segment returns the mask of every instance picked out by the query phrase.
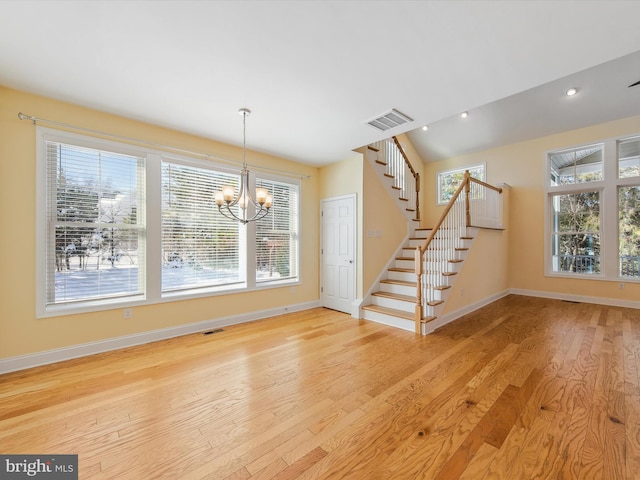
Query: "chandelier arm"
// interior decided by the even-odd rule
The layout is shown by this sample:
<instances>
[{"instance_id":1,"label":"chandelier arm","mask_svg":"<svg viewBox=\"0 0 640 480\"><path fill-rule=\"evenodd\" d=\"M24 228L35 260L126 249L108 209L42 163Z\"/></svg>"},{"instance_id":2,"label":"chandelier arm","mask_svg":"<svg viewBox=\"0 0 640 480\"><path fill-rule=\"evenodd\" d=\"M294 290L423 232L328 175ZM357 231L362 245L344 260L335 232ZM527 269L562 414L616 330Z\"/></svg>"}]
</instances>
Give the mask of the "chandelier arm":
<instances>
[{"instance_id":1,"label":"chandelier arm","mask_svg":"<svg viewBox=\"0 0 640 480\"><path fill-rule=\"evenodd\" d=\"M220 213L225 217L229 219L234 221L238 221L246 224L247 220L237 216L230 210L229 205L222 205L222 206L218 206L219 213ZM226 209L227 210L223 210L223 206Z\"/></svg>"}]
</instances>

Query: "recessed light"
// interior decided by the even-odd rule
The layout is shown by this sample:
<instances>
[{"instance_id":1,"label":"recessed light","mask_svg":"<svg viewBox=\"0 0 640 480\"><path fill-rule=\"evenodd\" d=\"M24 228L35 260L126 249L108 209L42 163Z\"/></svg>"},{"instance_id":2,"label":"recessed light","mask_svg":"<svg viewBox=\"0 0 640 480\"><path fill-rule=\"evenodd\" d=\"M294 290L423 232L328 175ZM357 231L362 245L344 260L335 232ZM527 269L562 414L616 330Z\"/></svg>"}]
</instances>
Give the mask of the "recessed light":
<instances>
[{"instance_id":1,"label":"recessed light","mask_svg":"<svg viewBox=\"0 0 640 480\"><path fill-rule=\"evenodd\" d=\"M572 96L576 94L577 93L577 89L572 87L573 88L569 88L566 92L567 97L568 96Z\"/></svg>"},{"instance_id":2,"label":"recessed light","mask_svg":"<svg viewBox=\"0 0 640 480\"><path fill-rule=\"evenodd\" d=\"M422 128L423 131L427 131L429 127L427 125L423 125Z\"/></svg>"},{"instance_id":3,"label":"recessed light","mask_svg":"<svg viewBox=\"0 0 640 480\"><path fill-rule=\"evenodd\" d=\"M465 111L463 112L462 112L460 116L462 117L460 118L467 118L469 114L467 113L469 112Z\"/></svg>"}]
</instances>

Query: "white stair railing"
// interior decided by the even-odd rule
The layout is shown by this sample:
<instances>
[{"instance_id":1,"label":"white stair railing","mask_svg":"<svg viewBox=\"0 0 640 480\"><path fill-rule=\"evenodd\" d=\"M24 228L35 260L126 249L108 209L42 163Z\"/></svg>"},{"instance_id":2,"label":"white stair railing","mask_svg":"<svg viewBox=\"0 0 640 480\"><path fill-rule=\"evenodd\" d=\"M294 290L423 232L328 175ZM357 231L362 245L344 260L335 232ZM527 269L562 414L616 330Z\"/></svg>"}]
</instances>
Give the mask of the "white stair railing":
<instances>
[{"instance_id":1,"label":"white stair railing","mask_svg":"<svg viewBox=\"0 0 640 480\"><path fill-rule=\"evenodd\" d=\"M376 142L370 145L379 151L378 163L385 164L385 176L393 180L392 188L398 191L400 200L406 203L406 211L412 212L412 220L420 220L419 194L420 184L420 177L411 164L396 137Z\"/></svg>"},{"instance_id":2,"label":"white stair railing","mask_svg":"<svg viewBox=\"0 0 640 480\"><path fill-rule=\"evenodd\" d=\"M492 188L487 188L486 184L473 182L470 182L469 203L471 222L470 226L493 229L491 228L499 229L503 228L502 219L502 211L503 205L501 192L497 191Z\"/></svg>"}]
</instances>

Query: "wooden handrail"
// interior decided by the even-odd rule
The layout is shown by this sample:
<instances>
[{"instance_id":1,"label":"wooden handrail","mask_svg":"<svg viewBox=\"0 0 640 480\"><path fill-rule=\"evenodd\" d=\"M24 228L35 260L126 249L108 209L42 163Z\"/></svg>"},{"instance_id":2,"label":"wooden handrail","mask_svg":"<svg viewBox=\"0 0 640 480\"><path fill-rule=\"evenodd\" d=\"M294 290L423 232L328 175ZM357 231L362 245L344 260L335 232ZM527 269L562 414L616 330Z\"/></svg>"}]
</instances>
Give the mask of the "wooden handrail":
<instances>
[{"instance_id":1,"label":"wooden handrail","mask_svg":"<svg viewBox=\"0 0 640 480\"><path fill-rule=\"evenodd\" d=\"M398 137L392 136L393 140L395 144L402 156L406 164L411 172L415 180L416 190L416 197L415 201L416 205L416 220L420 220L419 196L420 190L420 175L413 167L397 138Z\"/></svg>"},{"instance_id":2,"label":"wooden handrail","mask_svg":"<svg viewBox=\"0 0 640 480\"><path fill-rule=\"evenodd\" d=\"M502 193L502 188L491 185L475 178L471 177L469 177L469 181L475 183L484 187L499 192L497 193Z\"/></svg>"}]
</instances>

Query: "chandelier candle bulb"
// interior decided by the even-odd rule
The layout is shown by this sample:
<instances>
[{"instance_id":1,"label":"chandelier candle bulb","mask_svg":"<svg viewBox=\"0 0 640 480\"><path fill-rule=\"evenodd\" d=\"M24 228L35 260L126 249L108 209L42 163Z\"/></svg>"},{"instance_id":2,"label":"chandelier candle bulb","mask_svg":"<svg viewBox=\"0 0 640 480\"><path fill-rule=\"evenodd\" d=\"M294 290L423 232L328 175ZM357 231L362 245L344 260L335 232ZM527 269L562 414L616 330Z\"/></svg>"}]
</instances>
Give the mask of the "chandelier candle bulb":
<instances>
[{"instance_id":1,"label":"chandelier candle bulb","mask_svg":"<svg viewBox=\"0 0 640 480\"><path fill-rule=\"evenodd\" d=\"M256 201L261 205L265 204L268 194L268 193L267 189L263 188L257 188L256 191Z\"/></svg>"},{"instance_id":2,"label":"chandelier candle bulb","mask_svg":"<svg viewBox=\"0 0 640 480\"><path fill-rule=\"evenodd\" d=\"M234 197L235 192L233 187L225 186L227 187L223 187L222 194L224 201L228 203L232 201Z\"/></svg>"}]
</instances>

